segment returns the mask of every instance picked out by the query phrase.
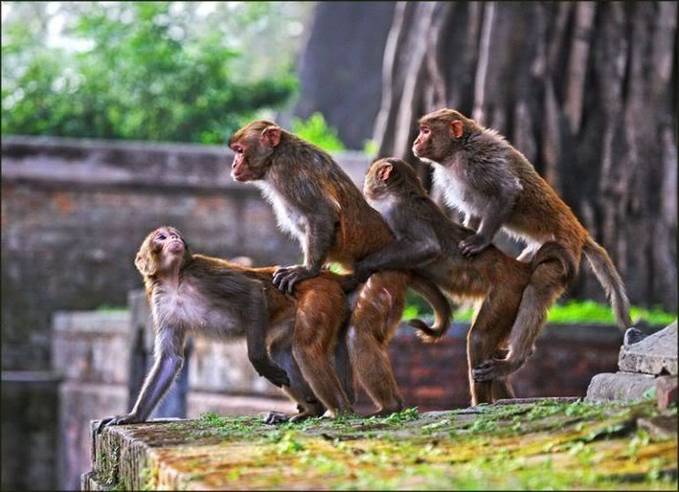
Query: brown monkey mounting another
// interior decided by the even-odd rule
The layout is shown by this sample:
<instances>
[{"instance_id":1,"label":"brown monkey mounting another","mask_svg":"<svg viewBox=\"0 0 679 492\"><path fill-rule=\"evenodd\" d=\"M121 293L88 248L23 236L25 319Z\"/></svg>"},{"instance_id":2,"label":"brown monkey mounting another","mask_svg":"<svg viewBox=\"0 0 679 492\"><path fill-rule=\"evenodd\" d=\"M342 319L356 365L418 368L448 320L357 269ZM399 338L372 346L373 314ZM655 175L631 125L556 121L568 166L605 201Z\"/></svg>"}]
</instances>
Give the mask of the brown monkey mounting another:
<instances>
[{"instance_id":1,"label":"brown monkey mounting another","mask_svg":"<svg viewBox=\"0 0 679 492\"><path fill-rule=\"evenodd\" d=\"M298 281L317 275L326 261L334 261L351 271L355 262L387 246L395 238L380 214L369 206L356 186L340 167L328 154L268 121L254 121L236 132L229 141L230 148L235 152L231 175L238 181L253 181L272 204L280 227L298 239L304 252L304 264L279 269L272 280L281 290L291 292ZM441 335L447 329L450 317L450 307L446 299L432 283L405 272L390 271L373 275L362 288L351 317L348 336L349 353L355 373L378 409L377 414L386 414L403 409L403 401L394 376L386 347L401 318L408 286L415 288L432 304L437 315L434 327L427 332L431 336Z\"/></svg>"},{"instance_id":2,"label":"brown monkey mounting another","mask_svg":"<svg viewBox=\"0 0 679 492\"><path fill-rule=\"evenodd\" d=\"M271 278L275 268L249 268L223 260L190 253L180 232L171 227L162 227L147 235L136 257L135 264L143 277L155 327L155 363L147 376L133 409L129 414L102 420L98 426L144 422L172 383L182 365L186 335L192 333L219 338L246 336L249 357L256 370L298 403L299 413L293 420L322 415L326 408L334 415L352 413L351 402L353 398L352 375L342 330L348 316L348 304L337 275L326 271L318 277L299 284L295 297L285 295L272 285Z\"/></svg>"},{"instance_id":3,"label":"brown monkey mounting another","mask_svg":"<svg viewBox=\"0 0 679 492\"><path fill-rule=\"evenodd\" d=\"M433 165L433 186L441 192L446 202L465 214L465 224L477 229L477 233L461 241L460 248L465 255L477 254L489 245L498 229L503 228L511 235L525 241L527 245L518 260L531 261L534 268L530 285L523 293L522 308L509 340L509 353L505 359L492 359L478 367L475 373L478 380L493 379L512 372L521 365L529 353L537 333L530 328L542 325L533 318L545 313L531 313L529 306L550 304L561 295L578 271L583 252L605 292L621 329L630 328L629 303L622 280L604 248L597 244L552 187L538 174L528 160L495 131L484 128L455 110L445 108L425 115L419 120L420 132L411 149L417 157Z\"/></svg>"},{"instance_id":4,"label":"brown monkey mounting another","mask_svg":"<svg viewBox=\"0 0 679 492\"><path fill-rule=\"evenodd\" d=\"M489 403L501 398L514 397L511 387L505 377L476 382L471 371L481 363L502 353L518 311L522 295L531 278L531 266L506 255L492 245L476 256L469 258L464 256L458 247L459 243L473 235L474 231L452 222L428 196L414 170L404 161L394 158L376 160L368 170L364 183L364 194L369 204L381 213L396 236L396 240L380 251L365 258L356 264L355 273L359 280L377 270L413 268L419 275L431 280L453 299L477 299L482 301L467 336L467 353L472 404ZM545 313L549 304L521 306L533 312ZM544 323L544 315L532 317L537 326L528 327L532 331L538 332Z\"/></svg>"}]
</instances>

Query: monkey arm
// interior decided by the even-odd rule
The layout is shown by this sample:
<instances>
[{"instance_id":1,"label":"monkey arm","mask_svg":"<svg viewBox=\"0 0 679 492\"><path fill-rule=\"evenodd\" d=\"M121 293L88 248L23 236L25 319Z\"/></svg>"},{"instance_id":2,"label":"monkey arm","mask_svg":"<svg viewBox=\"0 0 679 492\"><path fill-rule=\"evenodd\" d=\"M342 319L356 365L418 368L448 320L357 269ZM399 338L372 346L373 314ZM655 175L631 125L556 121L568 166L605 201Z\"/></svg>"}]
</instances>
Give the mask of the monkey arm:
<instances>
[{"instance_id":1,"label":"monkey arm","mask_svg":"<svg viewBox=\"0 0 679 492\"><path fill-rule=\"evenodd\" d=\"M98 432L108 425L115 425L137 423L145 421L171 385L182 366L185 359L174 350L162 349L157 357L151 370L147 376L132 411L126 415L106 418L100 421L98 427Z\"/></svg>"},{"instance_id":2,"label":"monkey arm","mask_svg":"<svg viewBox=\"0 0 679 492\"><path fill-rule=\"evenodd\" d=\"M499 194L498 196L488 201L481 214L481 220L480 225L476 234L471 235L460 242L459 246L463 255L468 256L480 253L484 249L490 245L495 235L502 226L509 218L512 212L516 197L510 194L506 195Z\"/></svg>"},{"instance_id":3,"label":"monkey arm","mask_svg":"<svg viewBox=\"0 0 679 492\"><path fill-rule=\"evenodd\" d=\"M468 237L459 243L462 254L467 256L477 254L490 245L496 233L511 216L516 202L522 189L520 182L511 169L505 155L504 157L484 160L478 168L469 167L466 176L468 180L468 185L477 197L483 204L476 212L481 221L476 234Z\"/></svg>"},{"instance_id":4,"label":"monkey arm","mask_svg":"<svg viewBox=\"0 0 679 492\"><path fill-rule=\"evenodd\" d=\"M157 357L151 371L146 379L131 413L137 417L140 421L145 421L171 385L183 365L184 359L179 354L168 352L164 352Z\"/></svg>"},{"instance_id":5,"label":"monkey arm","mask_svg":"<svg viewBox=\"0 0 679 492\"><path fill-rule=\"evenodd\" d=\"M274 285L282 291L292 295L295 284L299 281L317 276L326 260L329 252L335 240L336 229L338 221L337 212L326 207L322 207L318 210L306 213L306 224L303 247L304 251L304 265L298 265L280 268L274 273L273 280Z\"/></svg>"},{"instance_id":6,"label":"monkey arm","mask_svg":"<svg viewBox=\"0 0 679 492\"><path fill-rule=\"evenodd\" d=\"M469 213L465 213L465 215L463 223L464 227L472 229L476 231L479 228L481 220L480 218L474 215Z\"/></svg>"},{"instance_id":7,"label":"monkey arm","mask_svg":"<svg viewBox=\"0 0 679 492\"><path fill-rule=\"evenodd\" d=\"M400 238L393 241L386 247L364 258L356 264L354 274L358 283L365 281L373 272L392 269L398 270L419 268L425 266L438 258L442 253L442 248L433 231L419 235L420 239L416 239L408 237Z\"/></svg>"}]
</instances>

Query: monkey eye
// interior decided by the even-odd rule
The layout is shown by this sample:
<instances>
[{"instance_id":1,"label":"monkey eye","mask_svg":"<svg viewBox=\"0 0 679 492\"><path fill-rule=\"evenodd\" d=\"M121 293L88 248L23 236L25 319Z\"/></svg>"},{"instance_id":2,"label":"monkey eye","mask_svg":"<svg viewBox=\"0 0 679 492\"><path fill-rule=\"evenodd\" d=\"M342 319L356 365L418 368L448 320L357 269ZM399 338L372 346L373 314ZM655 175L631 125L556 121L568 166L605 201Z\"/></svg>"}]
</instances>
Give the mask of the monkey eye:
<instances>
[{"instance_id":1,"label":"monkey eye","mask_svg":"<svg viewBox=\"0 0 679 492\"><path fill-rule=\"evenodd\" d=\"M420 130L420 132L426 135L427 134L429 134L430 130L429 128L425 127L421 127Z\"/></svg>"},{"instance_id":2,"label":"monkey eye","mask_svg":"<svg viewBox=\"0 0 679 492\"><path fill-rule=\"evenodd\" d=\"M241 146L237 145L233 147L234 152L239 153L237 154L242 154L243 152L243 148Z\"/></svg>"},{"instance_id":3,"label":"monkey eye","mask_svg":"<svg viewBox=\"0 0 679 492\"><path fill-rule=\"evenodd\" d=\"M157 239L161 240L161 241L166 239L166 236L162 233L157 236Z\"/></svg>"}]
</instances>

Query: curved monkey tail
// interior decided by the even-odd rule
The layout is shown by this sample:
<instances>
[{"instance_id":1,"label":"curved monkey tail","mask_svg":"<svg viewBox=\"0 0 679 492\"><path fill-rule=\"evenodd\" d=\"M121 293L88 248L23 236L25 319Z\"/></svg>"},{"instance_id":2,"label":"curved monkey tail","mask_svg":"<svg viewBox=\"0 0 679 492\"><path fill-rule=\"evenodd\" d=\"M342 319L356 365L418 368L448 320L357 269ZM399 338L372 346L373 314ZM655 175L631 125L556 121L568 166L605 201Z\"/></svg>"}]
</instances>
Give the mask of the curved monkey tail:
<instances>
[{"instance_id":1,"label":"curved monkey tail","mask_svg":"<svg viewBox=\"0 0 679 492\"><path fill-rule=\"evenodd\" d=\"M619 327L624 330L632 326L632 322L629 314L630 308L629 301L621 278L612 261L604 248L593 240L591 236L588 236L583 251L591 268L605 292L608 300L612 307Z\"/></svg>"},{"instance_id":2,"label":"curved monkey tail","mask_svg":"<svg viewBox=\"0 0 679 492\"><path fill-rule=\"evenodd\" d=\"M447 299L436 285L431 281L414 273L411 280L410 287L420 294L433 308L435 315L434 323L431 327L423 321L419 319L408 320L408 324L417 330L417 336L426 343L433 343L437 341L447 332L452 321L452 309Z\"/></svg>"}]
</instances>

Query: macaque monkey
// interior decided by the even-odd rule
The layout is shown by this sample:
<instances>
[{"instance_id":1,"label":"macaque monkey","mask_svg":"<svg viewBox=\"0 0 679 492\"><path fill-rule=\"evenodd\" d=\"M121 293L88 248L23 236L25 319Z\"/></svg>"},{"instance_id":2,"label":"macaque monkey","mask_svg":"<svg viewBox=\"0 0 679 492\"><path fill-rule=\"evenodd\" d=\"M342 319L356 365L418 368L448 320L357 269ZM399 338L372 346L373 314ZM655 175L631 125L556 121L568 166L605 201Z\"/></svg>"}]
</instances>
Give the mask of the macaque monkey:
<instances>
[{"instance_id":1,"label":"macaque monkey","mask_svg":"<svg viewBox=\"0 0 679 492\"><path fill-rule=\"evenodd\" d=\"M355 262L387 246L395 238L379 213L368 205L360 191L338 164L325 152L282 129L273 122L260 120L252 122L236 132L228 143L235 154L232 166L232 177L239 182L253 181L273 206L280 227L300 242L304 255L304 264L281 268L274 273L273 281L282 291L291 292L300 280L318 275L326 261L334 261L350 272ZM348 344L350 359L356 375L378 409L376 414L382 415L403 409L403 400L394 377L386 346L401 319L407 287L411 286L420 292L433 306L437 316L429 335L439 336L448 328L450 309L447 300L433 284L408 272L389 271L372 275L360 291L349 323Z\"/></svg>"},{"instance_id":2,"label":"macaque monkey","mask_svg":"<svg viewBox=\"0 0 679 492\"><path fill-rule=\"evenodd\" d=\"M538 325L533 318L544 313L531 314L530 306L547 305L560 296L577 273L583 252L607 296L621 329L630 328L629 303L622 280L604 248L595 242L571 210L524 156L495 131L484 128L455 110L441 109L423 116L419 121L420 132L411 149L417 157L433 165L433 187L440 191L448 205L465 213L465 224L477 229L476 233L462 240L459 245L463 254L471 256L479 253L489 246L496 233L501 227L514 237L524 240L528 244L517 259L532 263L534 268L530 284L523 294L520 316L510 336L507 358L491 359L477 369L477 378L497 378L518 368L529 352L537 333L530 328Z\"/></svg>"},{"instance_id":3,"label":"macaque monkey","mask_svg":"<svg viewBox=\"0 0 679 492\"><path fill-rule=\"evenodd\" d=\"M99 426L144 422L170 386L182 366L186 334L193 333L219 338L246 336L249 358L258 373L280 388L298 404L299 413L293 420L322 415L327 408L333 416L352 412L351 401L353 397L352 376L345 345L345 336L340 333L348 317L348 304L337 274L326 272L297 286L295 297L283 294L271 284L274 268L250 268L219 259L191 253L177 228L161 227L149 234L143 242L134 262L143 277L155 327L155 363L147 376L133 409L129 414L101 420Z\"/></svg>"},{"instance_id":4,"label":"macaque monkey","mask_svg":"<svg viewBox=\"0 0 679 492\"><path fill-rule=\"evenodd\" d=\"M482 301L467 336L467 353L472 404L489 403L501 398L513 397L512 389L505 377L476 381L472 370L484 361L503 353L504 344L513 328L523 293L531 278L531 265L514 259L506 255L492 245L474 257L464 257L458 244L473 235L474 231L452 222L427 195L413 168L403 161L395 158L376 160L368 170L364 183L364 194L369 204L381 213L397 238L382 250L366 257L356 264L354 273L359 281L375 271L386 269L414 269L416 273L431 280L453 299L472 299ZM544 323L544 313L549 307L546 303L522 306L534 313L542 313L531 318L535 325L526 328L537 333Z\"/></svg>"}]
</instances>

